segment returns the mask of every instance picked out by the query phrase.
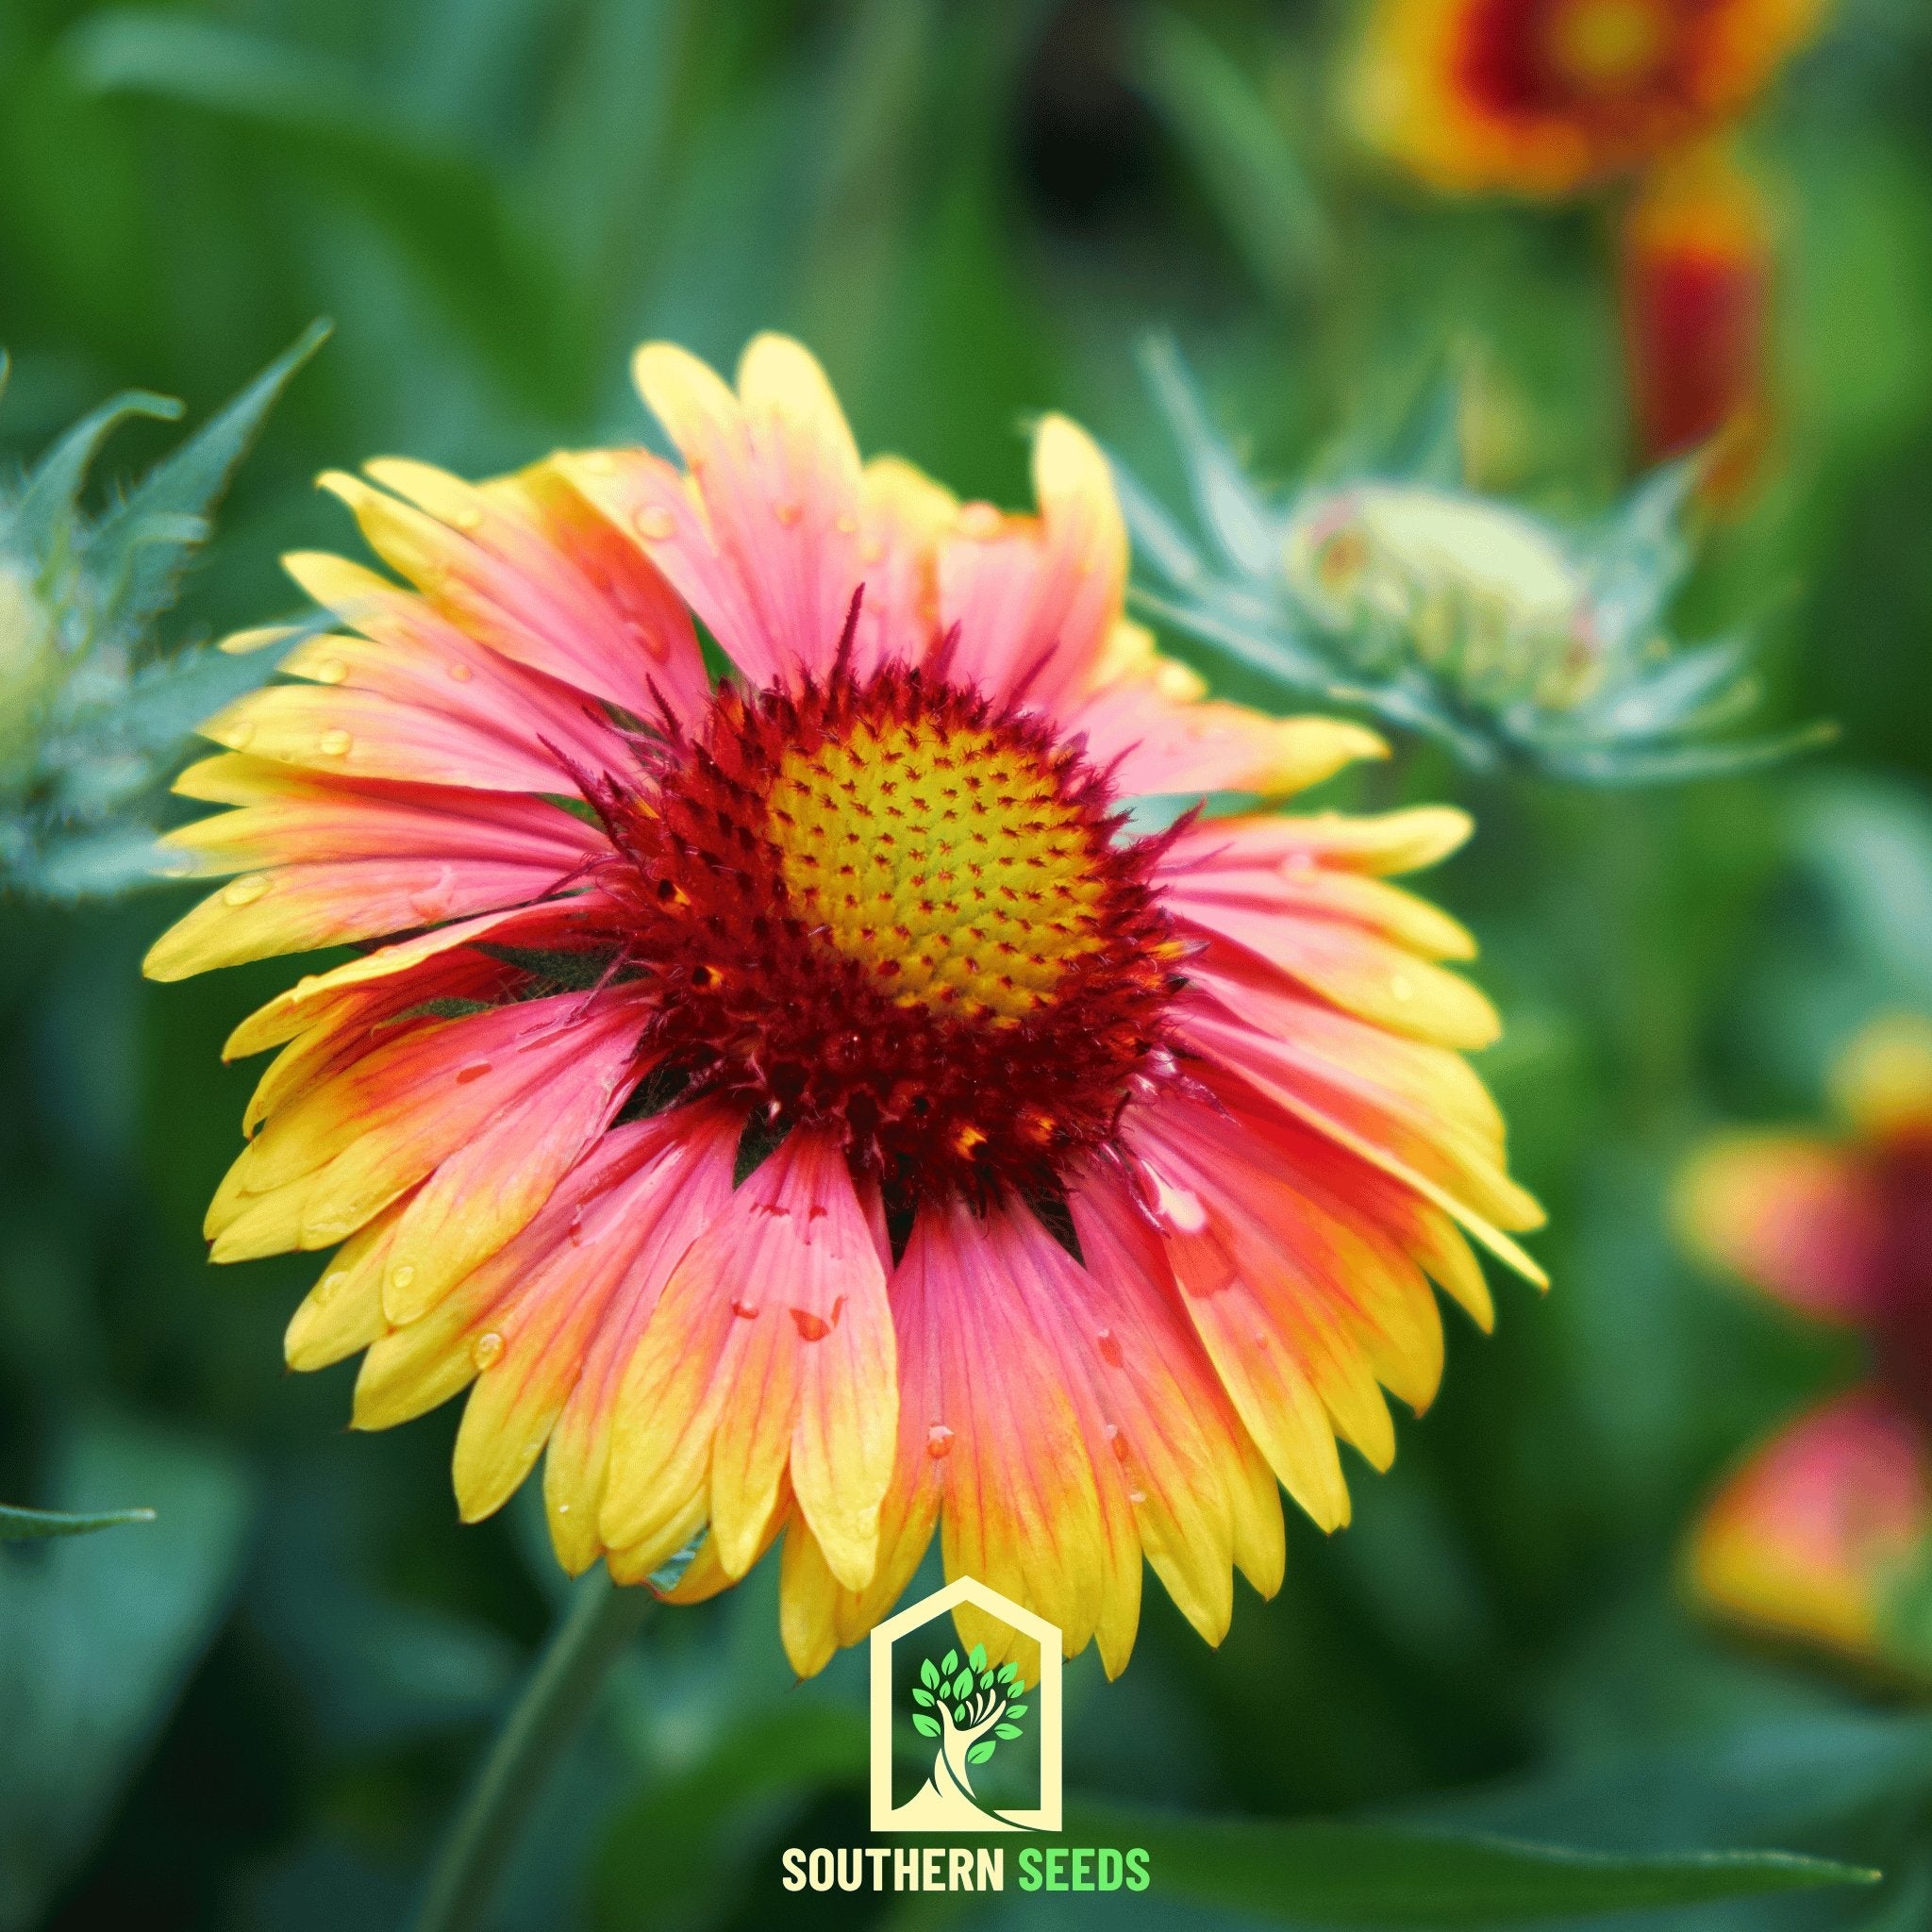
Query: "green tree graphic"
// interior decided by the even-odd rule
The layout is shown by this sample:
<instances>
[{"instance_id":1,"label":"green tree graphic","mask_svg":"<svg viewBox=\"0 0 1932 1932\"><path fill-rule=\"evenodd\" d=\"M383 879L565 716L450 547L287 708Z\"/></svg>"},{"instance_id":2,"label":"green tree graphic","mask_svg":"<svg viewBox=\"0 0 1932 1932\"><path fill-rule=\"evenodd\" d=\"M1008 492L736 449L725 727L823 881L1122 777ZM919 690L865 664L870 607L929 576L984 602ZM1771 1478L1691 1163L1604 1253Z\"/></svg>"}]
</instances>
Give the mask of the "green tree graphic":
<instances>
[{"instance_id":1,"label":"green tree graphic","mask_svg":"<svg viewBox=\"0 0 1932 1932\"><path fill-rule=\"evenodd\" d=\"M957 1649L949 1649L937 1666L929 1657L920 1663L920 1684L910 1693L918 1707L910 1721L922 1736L940 1740L927 1788L940 1801L961 1802L980 1809L973 1791L971 1768L991 1759L1001 1740L1018 1740L1027 1705L1014 1700L1025 1690L1010 1661L994 1670L988 1666L984 1645L974 1645L962 1664Z\"/></svg>"}]
</instances>

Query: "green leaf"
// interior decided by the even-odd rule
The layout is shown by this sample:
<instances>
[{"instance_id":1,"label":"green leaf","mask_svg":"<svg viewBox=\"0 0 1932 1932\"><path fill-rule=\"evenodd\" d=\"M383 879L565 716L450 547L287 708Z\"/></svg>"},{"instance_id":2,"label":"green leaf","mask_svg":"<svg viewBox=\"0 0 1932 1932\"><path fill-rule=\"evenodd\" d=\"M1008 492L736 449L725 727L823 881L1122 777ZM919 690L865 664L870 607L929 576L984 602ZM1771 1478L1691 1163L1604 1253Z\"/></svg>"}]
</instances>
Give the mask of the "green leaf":
<instances>
[{"instance_id":1,"label":"green leaf","mask_svg":"<svg viewBox=\"0 0 1932 1932\"><path fill-rule=\"evenodd\" d=\"M176 421L184 411L179 400L147 391L130 391L112 397L72 428L36 468L19 507L12 534L15 546L27 555L42 554L55 544L61 529L73 524L87 474L106 440L121 423L135 415L159 421Z\"/></svg>"},{"instance_id":2,"label":"green leaf","mask_svg":"<svg viewBox=\"0 0 1932 1932\"><path fill-rule=\"evenodd\" d=\"M1264 290L1277 300L1290 298L1318 278L1331 250L1321 208L1297 155L1244 71L1192 22L1164 9L1151 9L1145 17L1134 61L1134 78L1190 160L1208 201L1231 242Z\"/></svg>"},{"instance_id":3,"label":"green leaf","mask_svg":"<svg viewBox=\"0 0 1932 1932\"><path fill-rule=\"evenodd\" d=\"M331 333L331 324L319 320L193 435L156 466L120 505L101 521L92 539L91 564L117 586L112 608L117 623L141 627L171 603L190 547L206 537L206 519L282 391Z\"/></svg>"},{"instance_id":4,"label":"green leaf","mask_svg":"<svg viewBox=\"0 0 1932 1932\"><path fill-rule=\"evenodd\" d=\"M994 1735L998 1739L1012 1740L1020 1738L1022 1734L1020 1727L1014 1724L1003 1723L995 1726Z\"/></svg>"},{"instance_id":5,"label":"green leaf","mask_svg":"<svg viewBox=\"0 0 1932 1932\"><path fill-rule=\"evenodd\" d=\"M922 1713L915 1713L911 1719L912 1725L921 1735L930 1738L939 1737L941 1733L941 1727L938 1720Z\"/></svg>"},{"instance_id":6,"label":"green leaf","mask_svg":"<svg viewBox=\"0 0 1932 1932\"><path fill-rule=\"evenodd\" d=\"M973 1674L969 1669L961 1668L953 1684L952 1694L958 1699L966 1699L971 1695L974 1688Z\"/></svg>"},{"instance_id":7,"label":"green leaf","mask_svg":"<svg viewBox=\"0 0 1932 1932\"><path fill-rule=\"evenodd\" d=\"M1096 1801L1069 1800L1064 1830L1073 1841L1135 1844L1148 1849L1162 1894L1172 1899L1335 1924L1389 1927L1492 1927L1568 1915L1661 1908L1834 1886L1874 1884L1880 1874L1866 1868L1775 1851L1693 1851L1626 1856L1469 1833L1458 1835L1383 1824L1195 1818Z\"/></svg>"},{"instance_id":8,"label":"green leaf","mask_svg":"<svg viewBox=\"0 0 1932 1932\"><path fill-rule=\"evenodd\" d=\"M969 1653L969 1663L975 1672L983 1670L987 1661L984 1644L975 1643Z\"/></svg>"},{"instance_id":9,"label":"green leaf","mask_svg":"<svg viewBox=\"0 0 1932 1932\"><path fill-rule=\"evenodd\" d=\"M914 1687L911 1692L914 1702L924 1707L930 1707L934 1703L934 1698L928 1690L919 1687Z\"/></svg>"},{"instance_id":10,"label":"green leaf","mask_svg":"<svg viewBox=\"0 0 1932 1932\"><path fill-rule=\"evenodd\" d=\"M0 1505L0 1542L23 1541L86 1534L109 1527L153 1522L157 1513L151 1508L140 1507L80 1514L38 1510Z\"/></svg>"},{"instance_id":11,"label":"green leaf","mask_svg":"<svg viewBox=\"0 0 1932 1932\"><path fill-rule=\"evenodd\" d=\"M1024 1703L1009 1703L1007 1708L1007 1716L1016 1719L1025 1714L1029 1707Z\"/></svg>"},{"instance_id":12,"label":"green leaf","mask_svg":"<svg viewBox=\"0 0 1932 1932\"><path fill-rule=\"evenodd\" d=\"M991 1738L981 1740L971 1747L967 1754L967 1762L974 1764L985 1762L994 1755L996 1744Z\"/></svg>"},{"instance_id":13,"label":"green leaf","mask_svg":"<svg viewBox=\"0 0 1932 1932\"><path fill-rule=\"evenodd\" d=\"M942 1674L950 1677L958 1668L958 1660L957 1649L949 1649L941 1662L940 1668Z\"/></svg>"},{"instance_id":14,"label":"green leaf","mask_svg":"<svg viewBox=\"0 0 1932 1932\"><path fill-rule=\"evenodd\" d=\"M337 195L350 200L388 237L457 326L468 331L506 380L528 391L572 370L574 358L554 346L568 310L546 231L518 225L503 183L483 158L419 123L400 101L384 101L348 63L276 37L154 8L106 10L79 23L65 42L69 72L88 93L142 97L205 114L251 131L282 166L317 178Z\"/></svg>"},{"instance_id":15,"label":"green leaf","mask_svg":"<svg viewBox=\"0 0 1932 1932\"><path fill-rule=\"evenodd\" d=\"M930 1689L937 1689L941 1681L940 1672L930 1659L922 1659L920 1670L921 1683Z\"/></svg>"},{"instance_id":16,"label":"green leaf","mask_svg":"<svg viewBox=\"0 0 1932 1932\"><path fill-rule=\"evenodd\" d=\"M68 1537L32 1553L0 1547L0 1927L35 1922L44 1902L80 1863L225 1614L238 1572L248 1511L249 1487L229 1457L177 1435L127 1424L97 1423L75 1437L57 1464L53 1491L66 1515L95 1520L130 1491L152 1498L158 1526L141 1537Z\"/></svg>"}]
</instances>

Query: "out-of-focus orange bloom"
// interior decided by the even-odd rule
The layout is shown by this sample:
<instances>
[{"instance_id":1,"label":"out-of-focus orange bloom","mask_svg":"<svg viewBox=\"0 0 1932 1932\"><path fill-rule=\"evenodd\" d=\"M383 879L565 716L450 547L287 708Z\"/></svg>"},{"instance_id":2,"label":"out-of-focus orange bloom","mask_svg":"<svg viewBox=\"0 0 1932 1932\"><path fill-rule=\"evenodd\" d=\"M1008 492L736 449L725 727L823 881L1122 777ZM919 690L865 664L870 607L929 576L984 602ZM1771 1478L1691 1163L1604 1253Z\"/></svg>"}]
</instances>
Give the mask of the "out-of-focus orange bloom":
<instances>
[{"instance_id":1,"label":"out-of-focus orange bloom","mask_svg":"<svg viewBox=\"0 0 1932 1932\"><path fill-rule=\"evenodd\" d=\"M1735 117L1816 27L1824 0L1378 0L1354 73L1352 109L1357 128L1369 142L1439 190L1457 192L1501 192L1557 198L1649 162Z\"/></svg>"},{"instance_id":2,"label":"out-of-focus orange bloom","mask_svg":"<svg viewBox=\"0 0 1932 1932\"><path fill-rule=\"evenodd\" d=\"M1699 146L1661 164L1646 179L1624 217L1621 253L1622 307L1628 373L1641 453L1651 462L1717 441L1706 484L1707 495L1722 502L1748 483L1763 447L1767 426L1767 316L1773 257L1772 220L1764 194L1723 143Z\"/></svg>"},{"instance_id":3,"label":"out-of-focus orange bloom","mask_svg":"<svg viewBox=\"0 0 1932 1932\"><path fill-rule=\"evenodd\" d=\"M1851 1045L1835 1081L1849 1134L1760 1133L1725 1136L1703 1150L1684 1172L1678 1217L1690 1241L1708 1258L1809 1318L1865 1332L1873 1370L1866 1383L1793 1421L1752 1453L1723 1485L1695 1529L1689 1553L1692 1590L1709 1608L1761 1630L1825 1646L1862 1661L1932 1675L1932 1627L1925 1615L1932 1567L1932 1024L1898 1015L1875 1022Z\"/></svg>"}]
</instances>

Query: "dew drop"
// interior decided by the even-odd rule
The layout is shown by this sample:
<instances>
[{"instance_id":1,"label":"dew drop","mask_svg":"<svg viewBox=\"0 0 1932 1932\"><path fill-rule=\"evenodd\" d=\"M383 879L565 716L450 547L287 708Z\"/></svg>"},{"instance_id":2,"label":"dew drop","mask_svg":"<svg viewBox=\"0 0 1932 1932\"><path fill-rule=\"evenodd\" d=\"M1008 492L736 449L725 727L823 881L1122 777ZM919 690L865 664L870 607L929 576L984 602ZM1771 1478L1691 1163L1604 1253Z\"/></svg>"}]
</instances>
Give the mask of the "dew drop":
<instances>
[{"instance_id":1,"label":"dew drop","mask_svg":"<svg viewBox=\"0 0 1932 1932\"><path fill-rule=\"evenodd\" d=\"M1106 1433L1109 1445L1116 1459L1124 1462L1127 1459L1129 1453L1128 1445L1118 1425L1110 1423L1106 1425Z\"/></svg>"},{"instance_id":2,"label":"dew drop","mask_svg":"<svg viewBox=\"0 0 1932 1932\"><path fill-rule=\"evenodd\" d=\"M731 1309L734 1316L743 1320L755 1319L758 1312L758 1305L734 1299L731 1304Z\"/></svg>"},{"instance_id":3,"label":"dew drop","mask_svg":"<svg viewBox=\"0 0 1932 1932\"><path fill-rule=\"evenodd\" d=\"M493 1331L487 1331L476 1338L472 1347L473 1361L479 1372L486 1371L503 1356L506 1341L501 1334Z\"/></svg>"},{"instance_id":4,"label":"dew drop","mask_svg":"<svg viewBox=\"0 0 1932 1932\"><path fill-rule=\"evenodd\" d=\"M466 531L473 531L480 527L485 520L482 510L475 506L466 504L453 510L448 520L455 527Z\"/></svg>"},{"instance_id":5,"label":"dew drop","mask_svg":"<svg viewBox=\"0 0 1932 1932\"><path fill-rule=\"evenodd\" d=\"M325 1274L313 1292L312 1299L314 1306L319 1309L326 1307L337 1297L350 1278L350 1271L343 1269L336 1269Z\"/></svg>"},{"instance_id":6,"label":"dew drop","mask_svg":"<svg viewBox=\"0 0 1932 1932\"><path fill-rule=\"evenodd\" d=\"M351 749L352 740L348 731L338 728L323 733L318 741L318 749L325 755L332 758L344 756Z\"/></svg>"},{"instance_id":7,"label":"dew drop","mask_svg":"<svg viewBox=\"0 0 1932 1932\"><path fill-rule=\"evenodd\" d=\"M399 1291L407 1291L415 1278L416 1271L412 1264L404 1263L391 1270L390 1276L390 1285Z\"/></svg>"},{"instance_id":8,"label":"dew drop","mask_svg":"<svg viewBox=\"0 0 1932 1932\"><path fill-rule=\"evenodd\" d=\"M491 1069L491 1062L484 1060L466 1065L458 1071L455 1077L458 1084L467 1084L488 1074Z\"/></svg>"},{"instance_id":9,"label":"dew drop","mask_svg":"<svg viewBox=\"0 0 1932 1932\"><path fill-rule=\"evenodd\" d=\"M232 907L243 907L258 900L270 891L271 881L267 874L257 873L235 879L222 892L223 903Z\"/></svg>"},{"instance_id":10,"label":"dew drop","mask_svg":"<svg viewBox=\"0 0 1932 1932\"><path fill-rule=\"evenodd\" d=\"M224 741L229 749L239 752L244 750L255 736L255 726L249 723L242 723L231 727Z\"/></svg>"},{"instance_id":11,"label":"dew drop","mask_svg":"<svg viewBox=\"0 0 1932 1932\"><path fill-rule=\"evenodd\" d=\"M840 534L849 536L855 534L858 527L858 520L848 512L841 512L836 519L835 526Z\"/></svg>"},{"instance_id":12,"label":"dew drop","mask_svg":"<svg viewBox=\"0 0 1932 1932\"><path fill-rule=\"evenodd\" d=\"M955 1433L946 1425L938 1423L928 1428L926 1450L928 1457L934 1459L942 1459L950 1454Z\"/></svg>"},{"instance_id":13,"label":"dew drop","mask_svg":"<svg viewBox=\"0 0 1932 1932\"><path fill-rule=\"evenodd\" d=\"M798 525L802 514L801 508L797 502L787 499L781 499L774 505L774 515L781 526L789 528Z\"/></svg>"},{"instance_id":14,"label":"dew drop","mask_svg":"<svg viewBox=\"0 0 1932 1932\"><path fill-rule=\"evenodd\" d=\"M567 1502L559 1502L556 1507L556 1514L559 1516L570 1514L572 1506Z\"/></svg>"},{"instance_id":15,"label":"dew drop","mask_svg":"<svg viewBox=\"0 0 1932 1932\"><path fill-rule=\"evenodd\" d=\"M567 1230L568 1240L573 1246L581 1246L583 1240L583 1218L582 1208L574 1211Z\"/></svg>"},{"instance_id":16,"label":"dew drop","mask_svg":"<svg viewBox=\"0 0 1932 1932\"><path fill-rule=\"evenodd\" d=\"M670 538L675 531L675 520L668 510L655 507L639 511L634 520L635 527L640 535L650 541L660 541Z\"/></svg>"},{"instance_id":17,"label":"dew drop","mask_svg":"<svg viewBox=\"0 0 1932 1932\"><path fill-rule=\"evenodd\" d=\"M458 661L448 664L447 675L454 682L466 683L473 679L474 672L470 664Z\"/></svg>"},{"instance_id":18,"label":"dew drop","mask_svg":"<svg viewBox=\"0 0 1932 1932\"><path fill-rule=\"evenodd\" d=\"M439 869L438 875L432 883L408 894L410 906L425 923L434 923L448 917L454 880L451 869L445 866Z\"/></svg>"},{"instance_id":19,"label":"dew drop","mask_svg":"<svg viewBox=\"0 0 1932 1932\"><path fill-rule=\"evenodd\" d=\"M1096 1337L1096 1343L1103 1359L1110 1366L1118 1368L1123 1364L1124 1353L1120 1342L1109 1328L1102 1327Z\"/></svg>"},{"instance_id":20,"label":"dew drop","mask_svg":"<svg viewBox=\"0 0 1932 1932\"><path fill-rule=\"evenodd\" d=\"M1392 976L1390 983L1391 992L1396 1000L1406 1002L1414 998L1415 989L1411 981L1405 975L1398 974Z\"/></svg>"},{"instance_id":21,"label":"dew drop","mask_svg":"<svg viewBox=\"0 0 1932 1932\"><path fill-rule=\"evenodd\" d=\"M308 675L314 681L327 685L341 685L348 675L348 666L338 658L320 660L308 668Z\"/></svg>"}]
</instances>

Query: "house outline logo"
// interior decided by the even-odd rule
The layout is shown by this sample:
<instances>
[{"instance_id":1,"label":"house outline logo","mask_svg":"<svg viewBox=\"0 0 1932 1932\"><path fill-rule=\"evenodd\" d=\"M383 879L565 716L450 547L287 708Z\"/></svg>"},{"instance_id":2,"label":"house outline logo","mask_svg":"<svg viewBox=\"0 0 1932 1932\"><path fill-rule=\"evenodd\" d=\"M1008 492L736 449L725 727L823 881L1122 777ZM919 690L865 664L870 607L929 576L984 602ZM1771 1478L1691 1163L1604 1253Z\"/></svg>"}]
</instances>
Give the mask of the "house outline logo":
<instances>
[{"instance_id":1,"label":"house outline logo","mask_svg":"<svg viewBox=\"0 0 1932 1932\"><path fill-rule=\"evenodd\" d=\"M870 1824L874 1832L962 1832L1059 1831L1062 1807L1061 1634L1058 1627L971 1576L962 1576L874 1627L870 1639ZM966 1652L949 1629L945 1650L958 1675L941 1676L939 1657L924 1657L915 1699L926 1707L912 1717L923 1735L940 1738L934 1774L914 1797L899 1807L893 1804L894 1646L949 1614L961 1602L1030 1639L1040 1647L1039 1682L1027 1687L1008 1667L990 1668L978 1648ZM1040 1780L1039 1804L1033 1808L987 1809L972 1793L970 1763L991 1755L997 1739L1017 1736L1018 1724L1003 1721L1009 1714L1037 1721Z\"/></svg>"}]
</instances>

